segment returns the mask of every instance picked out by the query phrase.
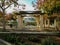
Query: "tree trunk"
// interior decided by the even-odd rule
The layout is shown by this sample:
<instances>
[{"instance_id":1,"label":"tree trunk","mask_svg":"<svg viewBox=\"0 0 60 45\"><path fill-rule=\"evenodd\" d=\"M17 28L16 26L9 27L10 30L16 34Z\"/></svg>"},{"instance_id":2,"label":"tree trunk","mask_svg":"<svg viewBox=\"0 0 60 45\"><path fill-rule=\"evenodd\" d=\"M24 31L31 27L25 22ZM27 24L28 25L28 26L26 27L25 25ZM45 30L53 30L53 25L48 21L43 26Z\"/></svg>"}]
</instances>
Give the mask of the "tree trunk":
<instances>
[{"instance_id":1,"label":"tree trunk","mask_svg":"<svg viewBox=\"0 0 60 45\"><path fill-rule=\"evenodd\" d=\"M3 17L2 21L3 19L3 31L6 31L6 27L5 24L6 26L5 17L5 10L3 10L2 19Z\"/></svg>"}]
</instances>

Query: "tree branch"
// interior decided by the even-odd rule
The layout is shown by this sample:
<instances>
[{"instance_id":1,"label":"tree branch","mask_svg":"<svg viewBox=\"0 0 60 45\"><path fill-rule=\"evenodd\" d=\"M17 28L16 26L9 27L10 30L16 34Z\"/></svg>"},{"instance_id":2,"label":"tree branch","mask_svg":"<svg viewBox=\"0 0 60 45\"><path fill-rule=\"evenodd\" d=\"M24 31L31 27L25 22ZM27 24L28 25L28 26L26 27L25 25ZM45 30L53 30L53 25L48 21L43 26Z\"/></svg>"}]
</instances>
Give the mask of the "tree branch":
<instances>
[{"instance_id":1,"label":"tree branch","mask_svg":"<svg viewBox=\"0 0 60 45\"><path fill-rule=\"evenodd\" d=\"M3 9L1 5L0 4L0 8Z\"/></svg>"},{"instance_id":2,"label":"tree branch","mask_svg":"<svg viewBox=\"0 0 60 45\"><path fill-rule=\"evenodd\" d=\"M10 3L5 9L9 8L13 3Z\"/></svg>"},{"instance_id":3,"label":"tree branch","mask_svg":"<svg viewBox=\"0 0 60 45\"><path fill-rule=\"evenodd\" d=\"M12 3L9 4L5 9L9 8L12 4L15 3L18 5L18 3L16 1L12 0L13 3Z\"/></svg>"},{"instance_id":4,"label":"tree branch","mask_svg":"<svg viewBox=\"0 0 60 45\"><path fill-rule=\"evenodd\" d=\"M12 1L18 5L18 3L16 1L12 0Z\"/></svg>"},{"instance_id":5,"label":"tree branch","mask_svg":"<svg viewBox=\"0 0 60 45\"><path fill-rule=\"evenodd\" d=\"M2 3L2 7L5 6L5 0L3 0Z\"/></svg>"},{"instance_id":6,"label":"tree branch","mask_svg":"<svg viewBox=\"0 0 60 45\"><path fill-rule=\"evenodd\" d=\"M25 6L22 4L18 4L16 1L12 0L12 2L20 6Z\"/></svg>"}]
</instances>

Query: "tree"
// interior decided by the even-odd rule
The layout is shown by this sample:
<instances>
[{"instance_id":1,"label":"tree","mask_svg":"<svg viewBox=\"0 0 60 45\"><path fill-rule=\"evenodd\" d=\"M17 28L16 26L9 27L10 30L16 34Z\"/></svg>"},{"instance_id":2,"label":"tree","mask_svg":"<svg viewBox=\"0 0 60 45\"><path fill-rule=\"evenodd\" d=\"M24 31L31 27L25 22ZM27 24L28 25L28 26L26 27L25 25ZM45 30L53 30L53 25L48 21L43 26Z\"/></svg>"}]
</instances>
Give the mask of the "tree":
<instances>
[{"instance_id":1,"label":"tree","mask_svg":"<svg viewBox=\"0 0 60 45\"><path fill-rule=\"evenodd\" d=\"M54 7L57 0L37 0L36 4L32 3L34 7L37 7L37 9L42 11L42 9L45 13L49 14L47 13L51 13L51 9Z\"/></svg>"},{"instance_id":2,"label":"tree","mask_svg":"<svg viewBox=\"0 0 60 45\"><path fill-rule=\"evenodd\" d=\"M52 7L51 12L56 12L54 13L60 14L60 1L58 0L56 0L56 4L55 2L53 9Z\"/></svg>"},{"instance_id":3,"label":"tree","mask_svg":"<svg viewBox=\"0 0 60 45\"><path fill-rule=\"evenodd\" d=\"M34 2L32 3L34 7L36 7L37 7L38 10L42 11L48 15L50 15L50 16L54 13L60 14L60 1L58 0L37 0L36 5L37 6L35 6Z\"/></svg>"},{"instance_id":4,"label":"tree","mask_svg":"<svg viewBox=\"0 0 60 45\"><path fill-rule=\"evenodd\" d=\"M2 16L2 12L0 10L0 19Z\"/></svg>"},{"instance_id":5,"label":"tree","mask_svg":"<svg viewBox=\"0 0 60 45\"><path fill-rule=\"evenodd\" d=\"M11 7L12 4L14 4L14 6L20 6L20 3L19 5L17 1L19 0L0 0L0 9L2 12L3 24L3 30L6 30L5 25L6 25L5 22L6 24L5 20L5 16L6 12L5 12L7 8Z\"/></svg>"}]
</instances>

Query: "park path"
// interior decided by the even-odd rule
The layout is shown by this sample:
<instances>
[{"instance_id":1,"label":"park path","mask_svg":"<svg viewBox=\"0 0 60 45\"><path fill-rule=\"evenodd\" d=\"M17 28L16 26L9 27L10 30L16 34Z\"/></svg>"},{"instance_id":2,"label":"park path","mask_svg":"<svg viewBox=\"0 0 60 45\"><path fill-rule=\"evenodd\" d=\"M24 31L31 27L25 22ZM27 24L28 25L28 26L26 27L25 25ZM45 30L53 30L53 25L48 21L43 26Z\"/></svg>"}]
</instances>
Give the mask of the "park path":
<instances>
[{"instance_id":1,"label":"park path","mask_svg":"<svg viewBox=\"0 0 60 45\"><path fill-rule=\"evenodd\" d=\"M0 45L13 45L8 42L1 39L0 40Z\"/></svg>"}]
</instances>

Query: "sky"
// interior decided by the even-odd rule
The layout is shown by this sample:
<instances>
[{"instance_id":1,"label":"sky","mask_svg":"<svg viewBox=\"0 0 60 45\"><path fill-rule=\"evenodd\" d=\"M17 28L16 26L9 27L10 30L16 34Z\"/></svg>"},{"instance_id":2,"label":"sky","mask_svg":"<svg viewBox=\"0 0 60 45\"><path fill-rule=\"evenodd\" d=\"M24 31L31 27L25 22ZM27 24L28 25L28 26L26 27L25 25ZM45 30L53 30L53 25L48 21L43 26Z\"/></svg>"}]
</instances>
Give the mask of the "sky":
<instances>
[{"instance_id":1,"label":"sky","mask_svg":"<svg viewBox=\"0 0 60 45\"><path fill-rule=\"evenodd\" d=\"M8 13L10 13L14 11L13 9L17 9L15 10L19 11L17 10L22 11L22 10L25 11L34 11L34 7L32 7L32 1L36 2L38 0L19 0L18 3L21 4L25 4L26 6L24 10L22 8L22 6L19 7L19 9L16 7L13 6L15 5L11 5L11 7L10 7L5 11Z\"/></svg>"}]
</instances>

